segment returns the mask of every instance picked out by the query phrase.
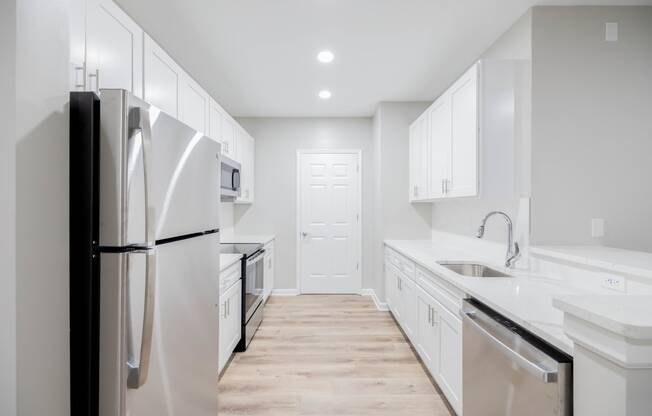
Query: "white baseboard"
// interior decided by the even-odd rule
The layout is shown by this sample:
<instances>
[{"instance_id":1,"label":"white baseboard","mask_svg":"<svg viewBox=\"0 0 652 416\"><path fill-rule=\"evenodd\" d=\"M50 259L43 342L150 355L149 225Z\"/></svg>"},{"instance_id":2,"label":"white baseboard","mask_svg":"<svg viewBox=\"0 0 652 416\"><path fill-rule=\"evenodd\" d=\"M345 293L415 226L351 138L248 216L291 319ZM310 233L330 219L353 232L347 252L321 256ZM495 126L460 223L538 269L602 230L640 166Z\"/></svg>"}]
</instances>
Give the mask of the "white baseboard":
<instances>
[{"instance_id":1,"label":"white baseboard","mask_svg":"<svg viewBox=\"0 0 652 416\"><path fill-rule=\"evenodd\" d=\"M298 294L298 290L296 289L273 289L271 295L274 296L297 296Z\"/></svg>"},{"instance_id":2,"label":"white baseboard","mask_svg":"<svg viewBox=\"0 0 652 416\"><path fill-rule=\"evenodd\" d=\"M362 289L361 291L361 295L366 296L371 296L376 306L379 311L388 311L389 309L387 304L383 302L380 302L380 301L376 294L374 289Z\"/></svg>"}]
</instances>

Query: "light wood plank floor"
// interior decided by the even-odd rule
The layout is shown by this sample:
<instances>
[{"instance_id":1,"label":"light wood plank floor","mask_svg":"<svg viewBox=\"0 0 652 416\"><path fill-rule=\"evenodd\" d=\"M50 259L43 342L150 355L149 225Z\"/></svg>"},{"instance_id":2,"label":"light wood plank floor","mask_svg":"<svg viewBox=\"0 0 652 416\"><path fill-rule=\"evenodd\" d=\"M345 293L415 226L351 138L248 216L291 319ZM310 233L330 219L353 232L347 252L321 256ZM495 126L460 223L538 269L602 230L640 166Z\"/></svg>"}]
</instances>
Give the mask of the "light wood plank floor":
<instances>
[{"instance_id":1,"label":"light wood plank floor","mask_svg":"<svg viewBox=\"0 0 652 416\"><path fill-rule=\"evenodd\" d=\"M389 313L378 311L370 297L352 296L311 296L272 297L266 306L264 320L247 352L236 354L219 381L219 416L245 415L256 416L335 415L339 416L384 415L401 416L447 416L452 415L439 391L434 386L418 359Z\"/></svg>"}]
</instances>

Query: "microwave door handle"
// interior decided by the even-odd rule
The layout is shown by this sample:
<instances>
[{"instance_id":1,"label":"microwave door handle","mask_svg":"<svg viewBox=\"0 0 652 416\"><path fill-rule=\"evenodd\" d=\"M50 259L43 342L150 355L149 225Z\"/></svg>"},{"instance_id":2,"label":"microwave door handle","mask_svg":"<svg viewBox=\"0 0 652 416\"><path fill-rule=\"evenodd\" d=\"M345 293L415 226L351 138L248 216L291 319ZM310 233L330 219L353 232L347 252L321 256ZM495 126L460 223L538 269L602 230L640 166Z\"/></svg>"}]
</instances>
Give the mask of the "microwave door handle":
<instances>
[{"instance_id":1,"label":"microwave door handle","mask_svg":"<svg viewBox=\"0 0 652 416\"><path fill-rule=\"evenodd\" d=\"M146 254L146 270L145 289L142 330L139 359L137 363L135 357L129 357L127 364L128 369L127 378L127 387L131 389L137 389L143 385L147 380L152 345L153 327L157 273L157 248L153 248L145 250L133 252L136 254Z\"/></svg>"},{"instance_id":2,"label":"microwave door handle","mask_svg":"<svg viewBox=\"0 0 652 416\"><path fill-rule=\"evenodd\" d=\"M130 112L129 118L132 135L137 131L141 131L142 143L142 149L144 180L145 219L145 235L146 239L145 244L146 247L152 247L155 243L155 232L154 228L155 224L155 208L152 200L151 185L151 177L152 161L151 157L152 139L152 135L149 112L146 108L135 107Z\"/></svg>"},{"instance_id":3,"label":"microwave door handle","mask_svg":"<svg viewBox=\"0 0 652 416\"><path fill-rule=\"evenodd\" d=\"M239 169L234 169L232 173L232 182L233 190L236 191L240 188L240 173Z\"/></svg>"}]
</instances>

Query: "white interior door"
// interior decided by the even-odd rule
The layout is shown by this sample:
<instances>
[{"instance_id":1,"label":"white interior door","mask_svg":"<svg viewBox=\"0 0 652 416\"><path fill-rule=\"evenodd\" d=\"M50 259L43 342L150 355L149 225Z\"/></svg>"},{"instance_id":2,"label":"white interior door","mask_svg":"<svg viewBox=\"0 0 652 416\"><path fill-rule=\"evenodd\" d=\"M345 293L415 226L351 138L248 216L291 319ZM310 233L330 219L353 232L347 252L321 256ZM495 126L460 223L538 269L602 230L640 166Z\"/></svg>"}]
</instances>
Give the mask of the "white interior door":
<instances>
[{"instance_id":1,"label":"white interior door","mask_svg":"<svg viewBox=\"0 0 652 416\"><path fill-rule=\"evenodd\" d=\"M360 156L359 151L330 153L299 153L298 185L299 189L298 202L298 233L299 285L301 293L360 293L361 287L360 254L360 176L359 168Z\"/></svg>"}]
</instances>

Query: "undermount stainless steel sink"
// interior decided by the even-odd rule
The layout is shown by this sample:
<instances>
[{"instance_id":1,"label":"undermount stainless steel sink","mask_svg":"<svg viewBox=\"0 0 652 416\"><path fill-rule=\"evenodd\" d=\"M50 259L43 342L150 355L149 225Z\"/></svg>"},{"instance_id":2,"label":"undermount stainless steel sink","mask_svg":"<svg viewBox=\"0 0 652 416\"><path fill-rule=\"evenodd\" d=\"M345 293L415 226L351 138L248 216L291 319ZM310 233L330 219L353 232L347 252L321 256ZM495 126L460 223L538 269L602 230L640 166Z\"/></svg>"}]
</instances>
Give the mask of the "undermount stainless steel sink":
<instances>
[{"instance_id":1,"label":"undermount stainless steel sink","mask_svg":"<svg viewBox=\"0 0 652 416\"><path fill-rule=\"evenodd\" d=\"M446 261L436 262L442 266L460 275L470 277L481 277L485 278L498 277L512 277L512 276L503 272L494 269L485 265L471 262L461 262L457 261L453 262Z\"/></svg>"}]
</instances>

